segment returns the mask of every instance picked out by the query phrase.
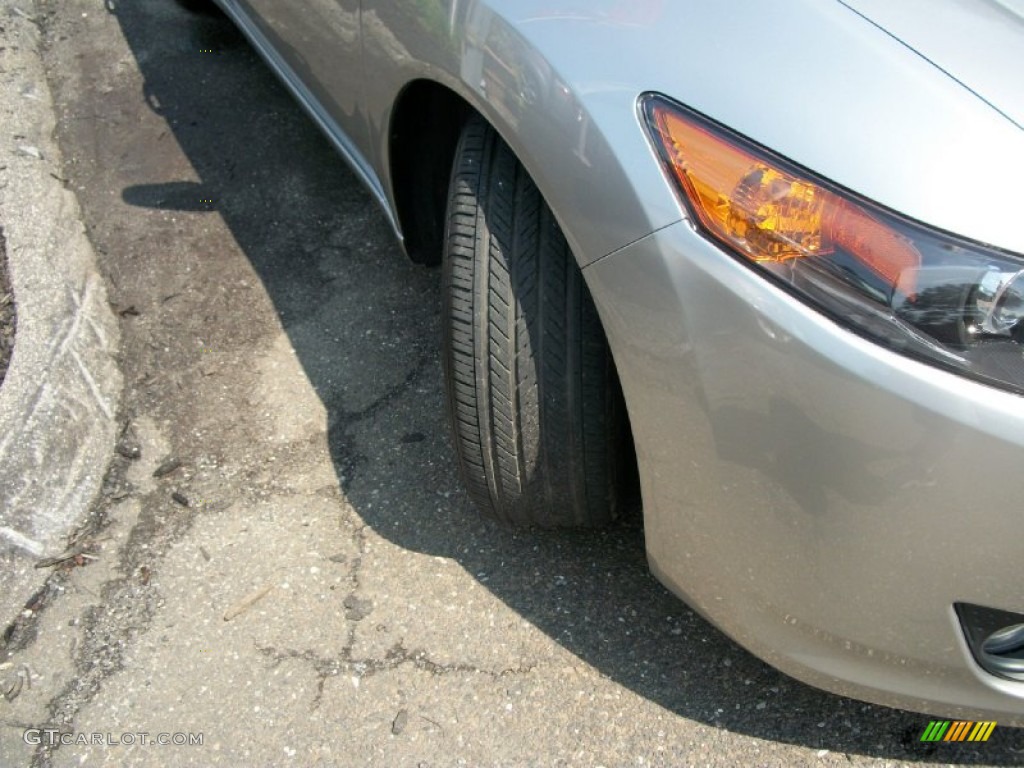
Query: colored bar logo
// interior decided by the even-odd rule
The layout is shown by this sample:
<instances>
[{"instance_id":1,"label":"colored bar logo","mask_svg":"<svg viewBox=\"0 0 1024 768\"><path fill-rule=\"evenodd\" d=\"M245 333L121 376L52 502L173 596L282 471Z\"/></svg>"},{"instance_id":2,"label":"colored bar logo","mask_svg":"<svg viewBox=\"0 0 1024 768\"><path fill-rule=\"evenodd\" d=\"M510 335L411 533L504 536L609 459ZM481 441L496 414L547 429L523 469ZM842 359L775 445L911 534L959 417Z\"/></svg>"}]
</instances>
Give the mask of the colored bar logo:
<instances>
[{"instance_id":1,"label":"colored bar logo","mask_svg":"<svg viewBox=\"0 0 1024 768\"><path fill-rule=\"evenodd\" d=\"M995 721L974 722L970 721L931 721L919 740L925 742L984 742L988 741L997 724Z\"/></svg>"}]
</instances>

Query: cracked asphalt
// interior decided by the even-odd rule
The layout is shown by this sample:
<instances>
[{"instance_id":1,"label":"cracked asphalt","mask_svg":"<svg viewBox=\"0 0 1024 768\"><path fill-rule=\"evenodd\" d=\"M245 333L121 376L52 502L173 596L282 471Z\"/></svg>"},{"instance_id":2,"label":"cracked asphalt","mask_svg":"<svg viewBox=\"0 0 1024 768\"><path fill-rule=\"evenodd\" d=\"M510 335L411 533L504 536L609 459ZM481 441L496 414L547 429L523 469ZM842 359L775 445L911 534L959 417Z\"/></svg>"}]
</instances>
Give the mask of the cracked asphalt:
<instances>
[{"instance_id":1,"label":"cracked asphalt","mask_svg":"<svg viewBox=\"0 0 1024 768\"><path fill-rule=\"evenodd\" d=\"M7 371L13 349L16 320L15 305L11 291L7 265L6 242L2 227L0 227L0 383L2 383Z\"/></svg>"},{"instance_id":2,"label":"cracked asphalt","mask_svg":"<svg viewBox=\"0 0 1024 768\"><path fill-rule=\"evenodd\" d=\"M78 195L122 331L123 430L102 497L48 583L3 636L0 669L8 695L0 701L0 766L141 765L289 765L484 766L1021 764L1024 741L1016 731L997 728L989 744L924 745L917 741L929 718L826 695L788 679L742 651L659 586L647 572L639 522L591 534L507 531L479 519L459 486L446 433L439 361L439 274L407 263L370 198L232 26L218 15L192 15L170 0L39 0L47 67L57 107L67 183ZM140 734L202 734L202 744L143 746ZM29 743L28 728L59 729L70 744Z\"/></svg>"}]
</instances>

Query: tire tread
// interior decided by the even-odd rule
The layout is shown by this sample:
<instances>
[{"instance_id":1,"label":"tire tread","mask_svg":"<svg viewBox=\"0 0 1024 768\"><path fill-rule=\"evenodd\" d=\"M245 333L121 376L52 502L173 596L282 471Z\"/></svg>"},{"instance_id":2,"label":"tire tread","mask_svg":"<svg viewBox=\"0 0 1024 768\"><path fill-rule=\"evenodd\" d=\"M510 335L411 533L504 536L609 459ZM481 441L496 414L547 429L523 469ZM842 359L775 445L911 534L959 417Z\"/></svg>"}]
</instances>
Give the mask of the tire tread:
<instances>
[{"instance_id":1,"label":"tire tread","mask_svg":"<svg viewBox=\"0 0 1024 768\"><path fill-rule=\"evenodd\" d=\"M482 119L474 116L464 128L453 164L447 219L444 266L443 357L448 411L460 472L472 500L485 515L514 526L588 527L606 524L616 517L620 495L616 486L629 442L618 382L598 315L581 273L554 216L514 153Z\"/></svg>"}]
</instances>

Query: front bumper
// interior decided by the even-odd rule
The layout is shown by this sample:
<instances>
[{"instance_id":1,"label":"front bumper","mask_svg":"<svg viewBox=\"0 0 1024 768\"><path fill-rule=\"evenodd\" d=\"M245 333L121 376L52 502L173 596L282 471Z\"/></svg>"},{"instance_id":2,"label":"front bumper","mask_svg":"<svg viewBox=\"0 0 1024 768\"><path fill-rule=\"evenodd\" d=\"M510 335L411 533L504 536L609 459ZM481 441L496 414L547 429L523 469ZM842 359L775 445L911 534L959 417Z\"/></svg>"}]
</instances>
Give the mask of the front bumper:
<instances>
[{"instance_id":1,"label":"front bumper","mask_svg":"<svg viewBox=\"0 0 1024 768\"><path fill-rule=\"evenodd\" d=\"M1024 399L899 356L836 325L712 245L683 220L591 265L584 271L611 342L629 409L641 471L648 555L655 574L697 610L751 651L793 677L844 695L941 716L1024 725L1024 684L986 674L972 659L952 605L962 601L1024 614L1024 594L1016 577L1024 559Z\"/></svg>"}]
</instances>

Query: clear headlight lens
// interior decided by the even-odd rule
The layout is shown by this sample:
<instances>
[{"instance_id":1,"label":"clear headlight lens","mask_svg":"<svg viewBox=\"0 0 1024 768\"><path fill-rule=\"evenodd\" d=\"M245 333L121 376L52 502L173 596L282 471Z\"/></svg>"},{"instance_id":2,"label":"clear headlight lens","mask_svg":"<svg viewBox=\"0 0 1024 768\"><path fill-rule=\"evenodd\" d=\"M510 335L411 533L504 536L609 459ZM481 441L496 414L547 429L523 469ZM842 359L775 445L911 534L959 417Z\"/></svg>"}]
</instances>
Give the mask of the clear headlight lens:
<instances>
[{"instance_id":1,"label":"clear headlight lens","mask_svg":"<svg viewBox=\"0 0 1024 768\"><path fill-rule=\"evenodd\" d=\"M1024 391L1024 256L976 243L915 223L818 177L700 115L657 95L644 97L642 107L652 139L693 220L703 232L838 321L894 349L1018 392Z\"/></svg>"}]
</instances>

